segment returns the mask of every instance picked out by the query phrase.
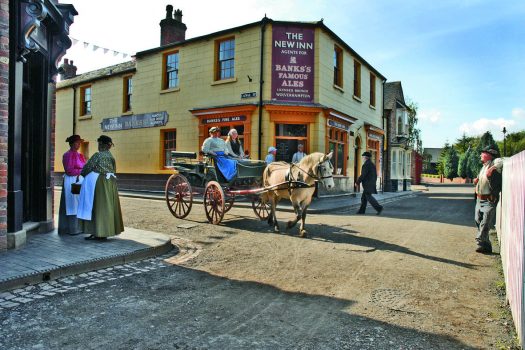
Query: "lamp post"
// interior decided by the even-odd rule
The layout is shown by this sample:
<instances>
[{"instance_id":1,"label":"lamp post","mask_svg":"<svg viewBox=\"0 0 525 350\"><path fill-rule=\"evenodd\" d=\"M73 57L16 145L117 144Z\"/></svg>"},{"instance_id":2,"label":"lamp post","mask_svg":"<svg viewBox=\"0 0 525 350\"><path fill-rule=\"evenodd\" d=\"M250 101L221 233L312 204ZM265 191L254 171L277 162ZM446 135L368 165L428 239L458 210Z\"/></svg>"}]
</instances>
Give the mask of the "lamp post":
<instances>
[{"instance_id":1,"label":"lamp post","mask_svg":"<svg viewBox=\"0 0 525 350\"><path fill-rule=\"evenodd\" d=\"M505 127L504 126L502 131L504 136L503 141L503 155L505 158L506 154L506 133L507 131Z\"/></svg>"}]
</instances>

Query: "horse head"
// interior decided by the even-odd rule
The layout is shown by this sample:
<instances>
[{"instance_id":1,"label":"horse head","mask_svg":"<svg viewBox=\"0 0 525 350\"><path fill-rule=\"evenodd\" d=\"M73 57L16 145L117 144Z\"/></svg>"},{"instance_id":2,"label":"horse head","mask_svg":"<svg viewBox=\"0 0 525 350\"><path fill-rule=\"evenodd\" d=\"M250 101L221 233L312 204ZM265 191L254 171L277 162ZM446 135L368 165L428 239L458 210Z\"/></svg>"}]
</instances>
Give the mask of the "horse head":
<instances>
[{"instance_id":1,"label":"horse head","mask_svg":"<svg viewBox=\"0 0 525 350\"><path fill-rule=\"evenodd\" d=\"M335 187L335 184L333 178L333 172L334 168L331 162L332 157L334 152L329 153L321 156L317 165L316 174L318 178L323 184L327 189L331 189Z\"/></svg>"}]
</instances>

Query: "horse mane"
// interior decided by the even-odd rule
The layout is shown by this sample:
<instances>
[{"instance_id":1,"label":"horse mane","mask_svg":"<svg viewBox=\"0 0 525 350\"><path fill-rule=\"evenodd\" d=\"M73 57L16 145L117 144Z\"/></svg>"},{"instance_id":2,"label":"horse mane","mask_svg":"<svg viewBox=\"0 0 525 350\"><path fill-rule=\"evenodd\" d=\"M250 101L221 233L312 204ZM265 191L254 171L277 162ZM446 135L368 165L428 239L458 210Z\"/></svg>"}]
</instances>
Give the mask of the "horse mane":
<instances>
[{"instance_id":1,"label":"horse mane","mask_svg":"<svg viewBox=\"0 0 525 350\"><path fill-rule=\"evenodd\" d=\"M300 166L303 165L309 167L316 165L316 163L320 161L320 160L324 155L324 153L318 152L314 152L312 153L307 155L301 159L301 161L296 164Z\"/></svg>"}]
</instances>

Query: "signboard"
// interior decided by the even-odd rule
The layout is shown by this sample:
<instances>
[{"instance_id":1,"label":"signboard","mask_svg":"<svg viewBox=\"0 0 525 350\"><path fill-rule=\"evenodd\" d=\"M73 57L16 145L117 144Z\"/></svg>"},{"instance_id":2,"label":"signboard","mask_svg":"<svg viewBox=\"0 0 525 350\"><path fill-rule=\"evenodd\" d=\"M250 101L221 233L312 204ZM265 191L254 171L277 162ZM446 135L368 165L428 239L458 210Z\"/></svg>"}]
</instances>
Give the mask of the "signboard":
<instances>
[{"instance_id":1,"label":"signboard","mask_svg":"<svg viewBox=\"0 0 525 350\"><path fill-rule=\"evenodd\" d=\"M272 35L272 100L313 103L314 97L314 29L297 26L278 25L274 25Z\"/></svg>"},{"instance_id":2,"label":"signboard","mask_svg":"<svg viewBox=\"0 0 525 350\"><path fill-rule=\"evenodd\" d=\"M256 97L257 96L256 92L249 92L245 93L242 93L241 95L241 99L250 98Z\"/></svg>"},{"instance_id":3,"label":"signboard","mask_svg":"<svg viewBox=\"0 0 525 350\"><path fill-rule=\"evenodd\" d=\"M221 117L216 118L204 119L202 120L202 124L207 125L211 124L226 123L241 121L245 121L246 120L246 116L242 115L242 116Z\"/></svg>"},{"instance_id":4,"label":"signboard","mask_svg":"<svg viewBox=\"0 0 525 350\"><path fill-rule=\"evenodd\" d=\"M131 129L144 128L163 126L167 124L168 120L168 114L165 110L161 112L158 112L117 117L109 118L104 118L101 123L100 122L102 131L114 131Z\"/></svg>"},{"instance_id":5,"label":"signboard","mask_svg":"<svg viewBox=\"0 0 525 350\"><path fill-rule=\"evenodd\" d=\"M337 128L345 131L348 132L350 131L350 125L348 125L338 122L334 120L328 119L327 121L327 125L331 127Z\"/></svg>"}]
</instances>

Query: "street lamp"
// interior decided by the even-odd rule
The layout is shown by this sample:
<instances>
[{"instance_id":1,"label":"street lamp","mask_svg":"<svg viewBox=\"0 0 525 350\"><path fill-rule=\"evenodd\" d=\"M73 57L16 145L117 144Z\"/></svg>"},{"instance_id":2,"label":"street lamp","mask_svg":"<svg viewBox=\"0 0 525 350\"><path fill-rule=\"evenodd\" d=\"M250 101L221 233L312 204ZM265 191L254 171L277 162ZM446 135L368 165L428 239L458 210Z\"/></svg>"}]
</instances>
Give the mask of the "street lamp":
<instances>
[{"instance_id":1,"label":"street lamp","mask_svg":"<svg viewBox=\"0 0 525 350\"><path fill-rule=\"evenodd\" d=\"M504 126L502 131L504 136L503 141L503 155L505 158L506 154L506 133L507 131L505 127Z\"/></svg>"}]
</instances>

